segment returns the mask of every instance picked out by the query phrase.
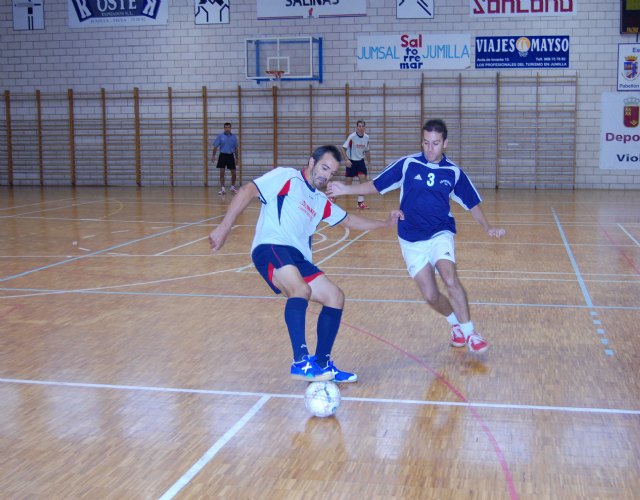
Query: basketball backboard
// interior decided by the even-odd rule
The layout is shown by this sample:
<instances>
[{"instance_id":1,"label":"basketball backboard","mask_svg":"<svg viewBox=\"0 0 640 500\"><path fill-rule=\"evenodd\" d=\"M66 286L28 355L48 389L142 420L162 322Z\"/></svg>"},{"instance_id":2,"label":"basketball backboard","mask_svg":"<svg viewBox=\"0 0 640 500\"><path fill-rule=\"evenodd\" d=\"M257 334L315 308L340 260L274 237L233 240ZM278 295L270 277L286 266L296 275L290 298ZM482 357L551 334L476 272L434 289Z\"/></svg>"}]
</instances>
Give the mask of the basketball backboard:
<instances>
[{"instance_id":1,"label":"basketball backboard","mask_svg":"<svg viewBox=\"0 0 640 500\"><path fill-rule=\"evenodd\" d=\"M300 37L259 38L246 39L245 56L246 78L259 82L272 80L274 72L282 73L280 80L310 80L322 82L322 37L302 36Z\"/></svg>"}]
</instances>

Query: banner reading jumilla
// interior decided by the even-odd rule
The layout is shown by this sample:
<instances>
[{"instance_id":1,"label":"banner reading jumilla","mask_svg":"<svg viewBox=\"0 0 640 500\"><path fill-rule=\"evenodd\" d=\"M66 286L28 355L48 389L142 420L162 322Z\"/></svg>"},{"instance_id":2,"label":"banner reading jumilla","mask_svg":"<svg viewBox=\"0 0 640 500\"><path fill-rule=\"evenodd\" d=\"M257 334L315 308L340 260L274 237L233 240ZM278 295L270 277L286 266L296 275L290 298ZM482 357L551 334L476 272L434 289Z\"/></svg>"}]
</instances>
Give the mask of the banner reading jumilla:
<instances>
[{"instance_id":1,"label":"banner reading jumilla","mask_svg":"<svg viewBox=\"0 0 640 500\"><path fill-rule=\"evenodd\" d=\"M356 57L358 70L382 70L421 71L435 69L464 69L470 67L470 34L428 34L424 33L412 34L405 34L382 36L358 36Z\"/></svg>"},{"instance_id":2,"label":"banner reading jumilla","mask_svg":"<svg viewBox=\"0 0 640 500\"><path fill-rule=\"evenodd\" d=\"M74 28L155 25L167 24L168 16L168 0L68 0L69 22L69 27Z\"/></svg>"}]
</instances>

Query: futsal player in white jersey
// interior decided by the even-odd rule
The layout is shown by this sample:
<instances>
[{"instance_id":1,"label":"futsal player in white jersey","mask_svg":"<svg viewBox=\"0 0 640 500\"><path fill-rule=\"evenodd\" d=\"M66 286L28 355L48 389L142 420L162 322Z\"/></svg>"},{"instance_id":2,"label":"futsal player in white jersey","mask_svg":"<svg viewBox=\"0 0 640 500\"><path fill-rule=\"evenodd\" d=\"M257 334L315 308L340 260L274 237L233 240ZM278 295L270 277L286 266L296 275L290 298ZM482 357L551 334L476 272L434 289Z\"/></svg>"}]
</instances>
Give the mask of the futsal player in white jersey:
<instances>
[{"instance_id":1,"label":"futsal player in white jersey","mask_svg":"<svg viewBox=\"0 0 640 500\"><path fill-rule=\"evenodd\" d=\"M346 172L345 175L351 185L354 178L358 178L360 185L367 181L368 170L365 160L369 161L369 136L365 133L366 123L362 120L358 120L356 126L356 130L348 136L342 147L345 157ZM357 205L359 209L366 209L370 208L365 204L364 196L360 195L357 200Z\"/></svg>"},{"instance_id":2,"label":"futsal player in white jersey","mask_svg":"<svg viewBox=\"0 0 640 500\"><path fill-rule=\"evenodd\" d=\"M487 350L489 344L475 329L471 319L467 295L457 275L454 236L456 232L455 221L450 209L450 198L464 207L483 228L488 236L500 238L506 234L504 229L491 227L480 206L481 197L466 174L444 154L447 144L447 126L442 120L430 120L423 126L422 152L401 158L392 163L374 179L364 184L348 186L338 182L330 182L327 191L328 196L359 194L385 193L400 188L400 208L405 218L398 223L398 235L401 248L409 273L418 286L425 300L432 308L446 317L450 325L451 345L457 347L467 346L470 351L480 353ZM435 277L436 269L446 286L448 297L440 293Z\"/></svg>"},{"instance_id":3,"label":"futsal player in white jersey","mask_svg":"<svg viewBox=\"0 0 640 500\"><path fill-rule=\"evenodd\" d=\"M323 146L314 150L304 171L291 168L276 168L242 187L232 201L223 220L208 236L213 254L222 247L236 219L254 198L258 198L262 204L251 249L252 259L257 270L276 294L283 293L287 298L284 315L293 351L293 361L290 372L292 378L305 381L332 380L336 382L355 382L358 375L337 369L331 357L331 351L340 326L344 301L344 292L312 263L312 237L321 221L331 225L342 224L350 229L369 230L394 226L403 214L398 210L392 211L386 220L376 220L350 214L328 200L327 196L320 190L338 170L342 157L336 146ZM317 321L317 343L315 356L310 355L306 344L305 323L309 300L323 305Z\"/></svg>"}]
</instances>

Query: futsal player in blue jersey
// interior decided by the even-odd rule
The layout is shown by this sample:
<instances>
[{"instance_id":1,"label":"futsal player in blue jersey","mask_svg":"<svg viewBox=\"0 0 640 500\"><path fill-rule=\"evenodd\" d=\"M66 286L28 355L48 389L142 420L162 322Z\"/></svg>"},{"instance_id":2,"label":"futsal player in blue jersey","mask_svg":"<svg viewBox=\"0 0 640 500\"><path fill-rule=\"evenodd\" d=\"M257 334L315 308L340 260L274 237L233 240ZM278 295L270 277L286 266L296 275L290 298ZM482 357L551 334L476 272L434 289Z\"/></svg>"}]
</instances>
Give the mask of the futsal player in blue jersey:
<instances>
[{"instance_id":1,"label":"futsal player in blue jersey","mask_svg":"<svg viewBox=\"0 0 640 500\"><path fill-rule=\"evenodd\" d=\"M340 326L344 301L344 292L312 263L312 237L321 221L331 225L341 224L351 229L370 230L393 226L403 214L398 210L392 211L386 220L376 220L350 214L328 200L324 192L320 191L337 171L342 160L341 154L335 146L323 146L314 151L304 171L279 167L244 185L233 199L223 220L208 236L213 254L222 247L235 221L253 199L258 198L262 204L252 245L252 260L259 273L276 294L283 293L287 298L284 315L293 351L293 361L290 372L293 379L309 381L330 380L337 382L355 382L358 375L337 369L331 358L331 351ZM306 313L309 300L322 305L317 324L317 343L315 356L311 356L307 348L305 331Z\"/></svg>"},{"instance_id":2,"label":"futsal player in blue jersey","mask_svg":"<svg viewBox=\"0 0 640 500\"><path fill-rule=\"evenodd\" d=\"M376 178L363 184L348 186L339 182L329 182L327 192L329 196L384 193L400 188L400 207L405 219L398 222L398 235L401 248L409 273L418 286L426 302L435 310L446 317L450 325L451 345L455 347L467 347L471 352L482 353L488 349L488 343L475 329L471 320L467 294L458 277L456 268L454 236L456 232L455 220L450 210L450 198L464 207L483 228L488 236L500 238L506 234L504 229L491 227L480 206L481 197L466 174L444 154L447 144L447 128L445 122L436 119L427 121L423 127L422 152L400 158L386 167ZM439 273L447 289L448 297L440 293L436 280L435 271Z\"/></svg>"}]
</instances>

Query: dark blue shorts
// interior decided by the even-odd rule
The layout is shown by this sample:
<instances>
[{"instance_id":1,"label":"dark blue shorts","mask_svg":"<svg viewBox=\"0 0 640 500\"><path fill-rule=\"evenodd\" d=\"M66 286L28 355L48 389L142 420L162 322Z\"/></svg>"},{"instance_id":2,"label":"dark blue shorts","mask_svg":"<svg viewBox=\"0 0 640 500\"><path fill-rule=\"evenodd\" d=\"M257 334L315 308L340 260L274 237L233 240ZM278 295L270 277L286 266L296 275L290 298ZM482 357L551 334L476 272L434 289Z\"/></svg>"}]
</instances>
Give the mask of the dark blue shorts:
<instances>
[{"instance_id":1,"label":"dark blue shorts","mask_svg":"<svg viewBox=\"0 0 640 500\"><path fill-rule=\"evenodd\" d=\"M300 251L295 248L290 246L269 244L264 244L256 247L253 251L251 256L256 269L271 288L276 294L280 294L281 290L274 286L272 282L273 271L287 265L293 265L298 269L305 282L310 283L314 279L323 273L320 269L306 259Z\"/></svg>"},{"instance_id":2,"label":"dark blue shorts","mask_svg":"<svg viewBox=\"0 0 640 500\"><path fill-rule=\"evenodd\" d=\"M360 160L352 160L352 167L346 167L346 171L345 176L349 178L355 177L359 175L367 175L367 167L364 159Z\"/></svg>"}]
</instances>

